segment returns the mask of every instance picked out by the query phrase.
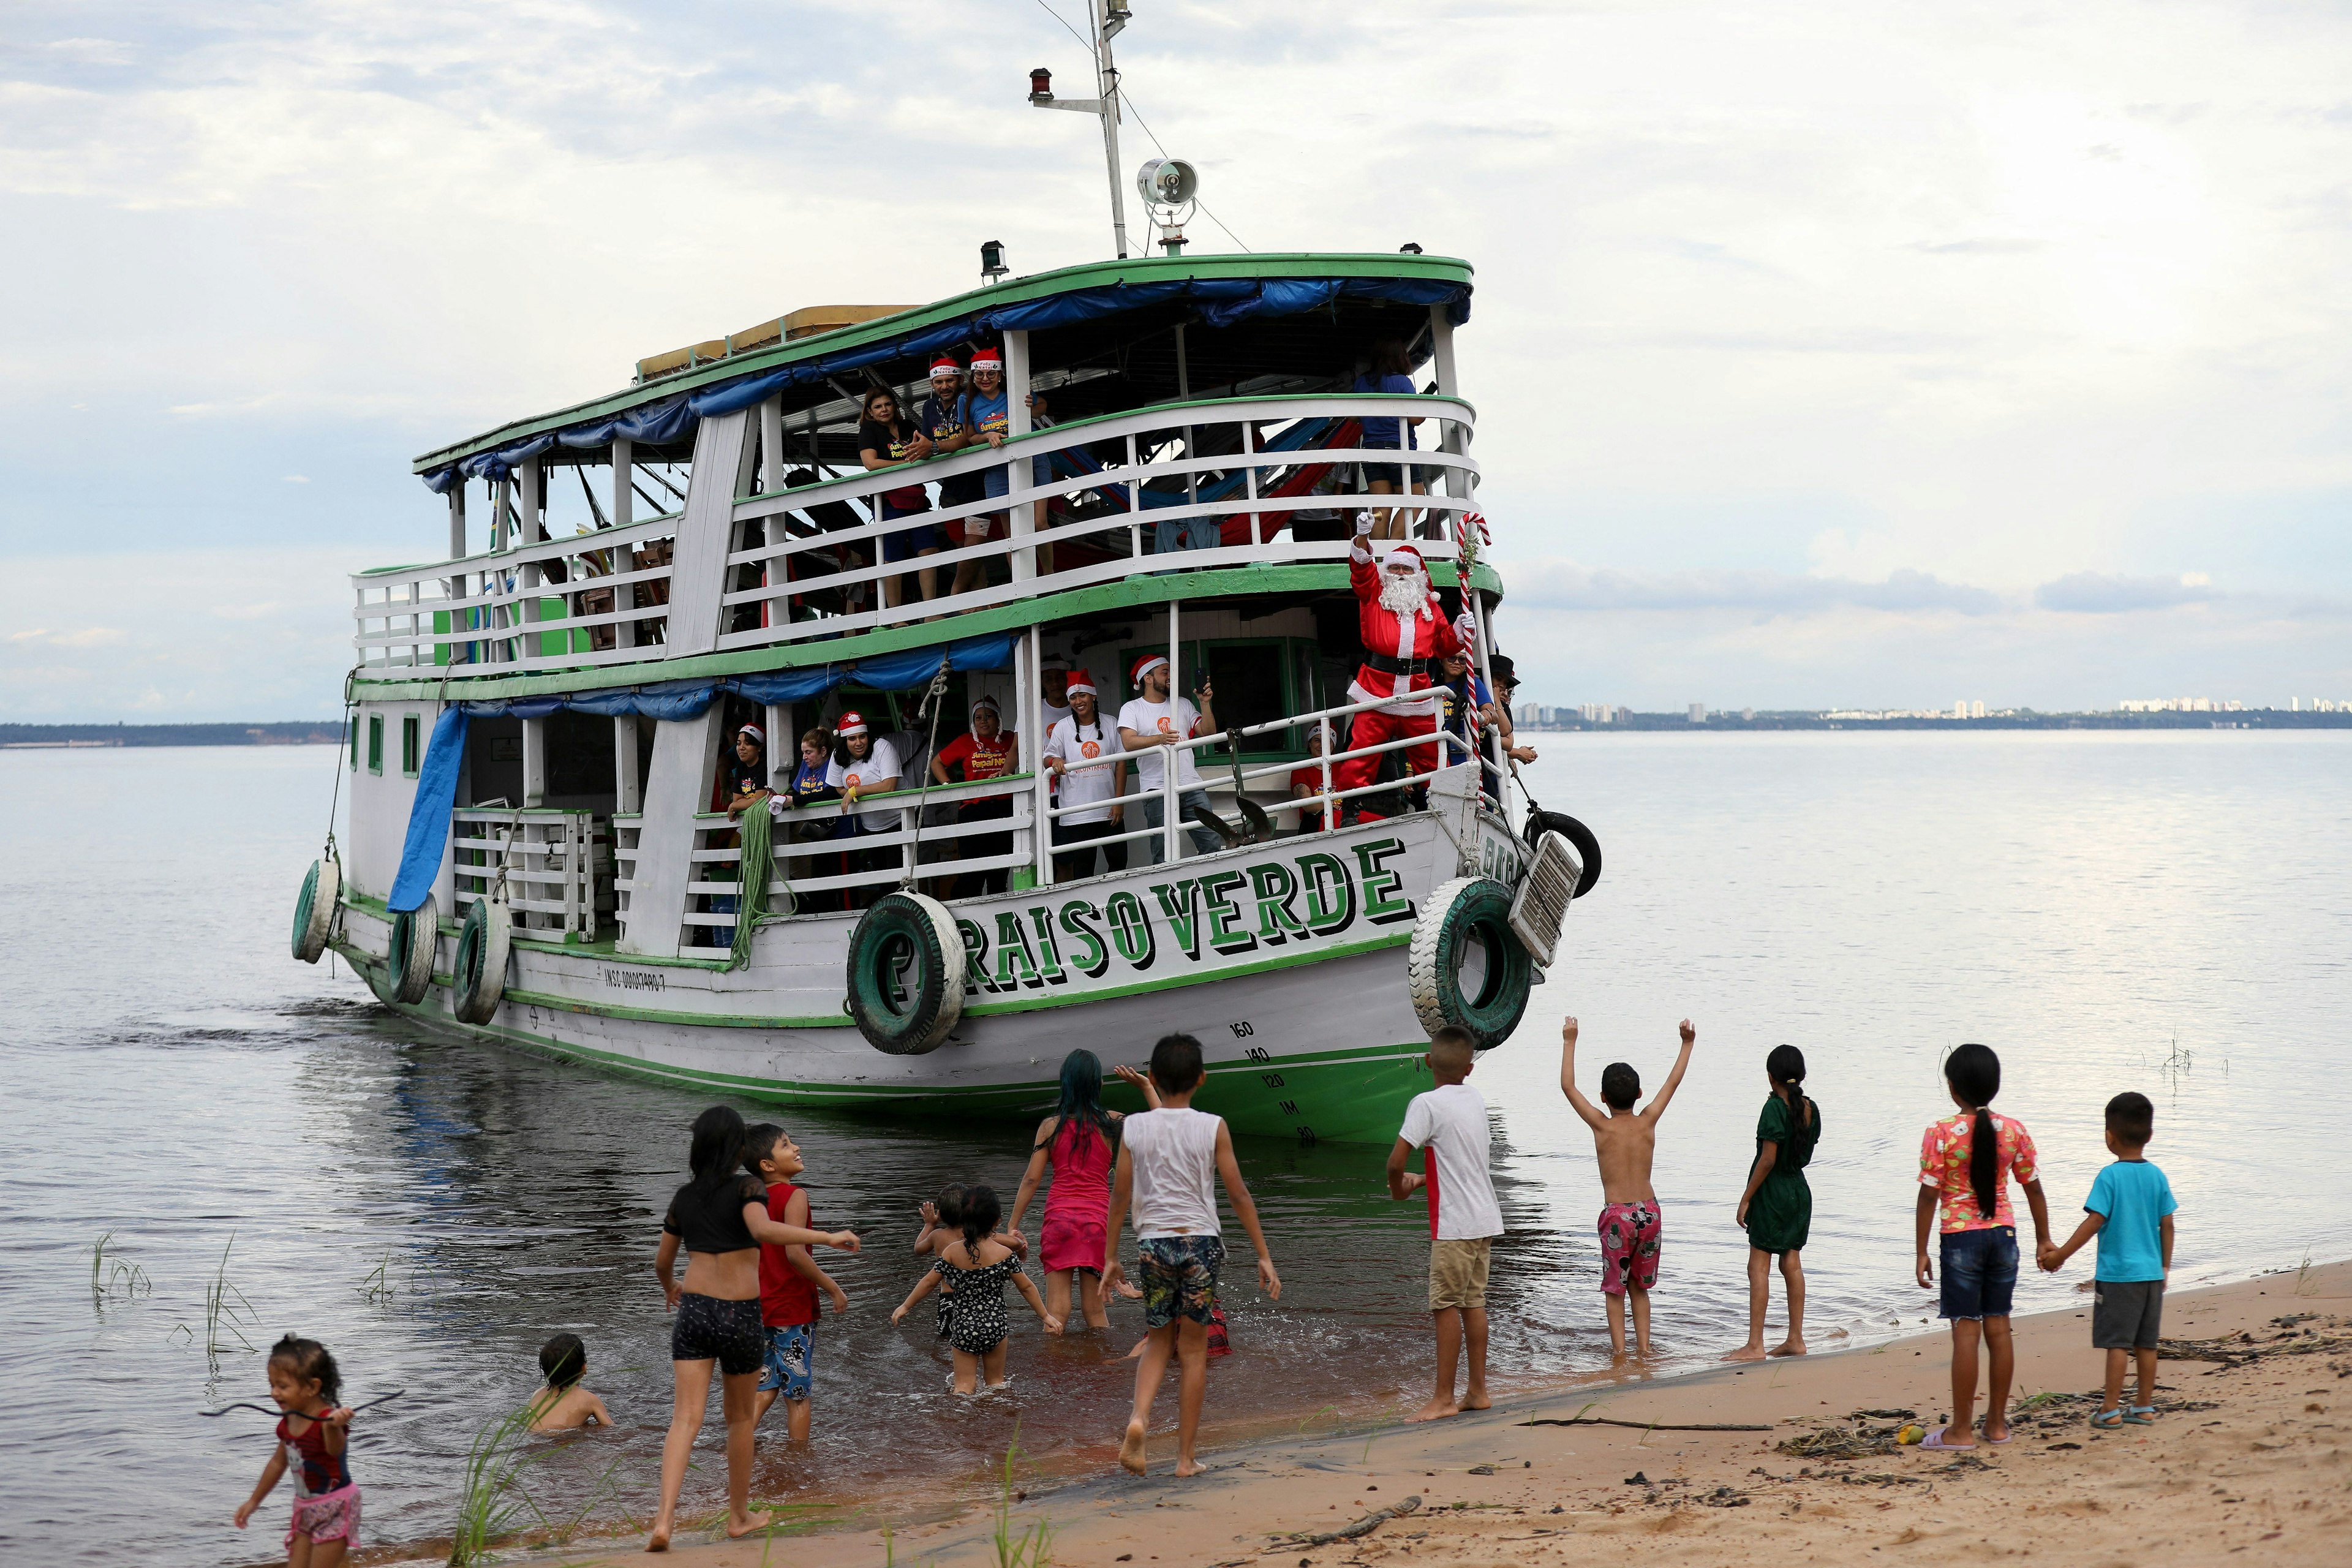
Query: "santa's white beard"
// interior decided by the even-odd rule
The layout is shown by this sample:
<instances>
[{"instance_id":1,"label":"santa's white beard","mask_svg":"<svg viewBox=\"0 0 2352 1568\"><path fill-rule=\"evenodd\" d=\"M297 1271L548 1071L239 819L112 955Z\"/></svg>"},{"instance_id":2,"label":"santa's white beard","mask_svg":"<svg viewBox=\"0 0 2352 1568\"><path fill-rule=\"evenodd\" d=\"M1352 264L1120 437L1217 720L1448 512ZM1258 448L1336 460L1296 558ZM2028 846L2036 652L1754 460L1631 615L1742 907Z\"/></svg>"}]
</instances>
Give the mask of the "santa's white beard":
<instances>
[{"instance_id":1,"label":"santa's white beard","mask_svg":"<svg viewBox=\"0 0 2352 1568\"><path fill-rule=\"evenodd\" d=\"M1400 615L1426 614L1428 591L1424 575L1417 573L1405 576L1383 573L1379 601L1382 607Z\"/></svg>"}]
</instances>

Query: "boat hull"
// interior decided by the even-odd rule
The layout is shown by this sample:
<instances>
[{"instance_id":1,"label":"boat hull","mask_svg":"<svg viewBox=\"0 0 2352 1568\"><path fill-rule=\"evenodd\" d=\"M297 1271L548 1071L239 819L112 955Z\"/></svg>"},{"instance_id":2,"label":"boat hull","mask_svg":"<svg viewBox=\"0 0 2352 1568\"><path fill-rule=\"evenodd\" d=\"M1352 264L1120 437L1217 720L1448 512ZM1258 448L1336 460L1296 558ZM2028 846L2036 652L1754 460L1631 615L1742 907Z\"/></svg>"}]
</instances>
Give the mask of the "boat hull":
<instances>
[{"instance_id":1,"label":"boat hull","mask_svg":"<svg viewBox=\"0 0 2352 1568\"><path fill-rule=\"evenodd\" d=\"M852 915L800 916L761 928L745 967L729 970L719 958L653 959L604 948L516 941L505 998L488 1025L464 1026L451 1013L446 974L456 927L445 925L433 993L404 1013L433 1026L597 1068L756 1101L908 1116L1025 1118L1051 1111L1063 1057L1082 1047L1111 1063L1143 1063L1159 1037L1182 1031L1202 1041L1209 1078L1197 1104L1226 1118L1237 1132L1297 1141L1387 1141L1411 1095L1429 1087L1425 1038L1406 981L1406 950L1428 890L1455 875L1465 858L1515 876L1517 846L1498 818L1467 812L1446 823L1427 813L1324 836L1282 839L1153 868L950 904L966 933L969 999L948 1043L922 1056L887 1056L868 1043L841 1005ZM384 996L390 921L381 907L354 900L345 906L335 945ZM1319 893L1280 902L1286 879L1319 879ZM1144 919L1121 926L1097 918L1113 905Z\"/></svg>"}]
</instances>

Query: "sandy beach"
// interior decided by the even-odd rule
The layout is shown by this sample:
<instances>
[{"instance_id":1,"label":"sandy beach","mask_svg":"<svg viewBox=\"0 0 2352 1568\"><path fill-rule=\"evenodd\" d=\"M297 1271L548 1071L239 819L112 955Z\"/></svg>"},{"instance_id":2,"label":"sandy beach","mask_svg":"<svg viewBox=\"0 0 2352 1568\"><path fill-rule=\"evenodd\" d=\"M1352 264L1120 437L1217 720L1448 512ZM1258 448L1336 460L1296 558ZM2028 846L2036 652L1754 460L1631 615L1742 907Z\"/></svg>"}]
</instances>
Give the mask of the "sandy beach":
<instances>
[{"instance_id":1,"label":"sandy beach","mask_svg":"<svg viewBox=\"0 0 2352 1568\"><path fill-rule=\"evenodd\" d=\"M2352 1262L2179 1293L2168 1302L2159 1419L2150 1427L2092 1432L2102 1360L2088 1343L2088 1308L2018 1318L2017 1431L2012 1444L1951 1457L1892 1442L1907 1412L1930 1426L1948 1411L1948 1338L1941 1329L1869 1348L1656 1380L1603 1379L1447 1421L1301 1436L1233 1434L1203 1446L1210 1473L1187 1482L1171 1477L1173 1436L1155 1431L1154 1474L1140 1480L1118 1473L1108 1432L1094 1476L1017 1474L1010 1493L980 1489L923 1507L895 1498L824 1509L765 1540L715 1541L715 1518L658 1558L615 1539L579 1540L539 1561L716 1568L999 1563L999 1516L1014 1546L1047 1527L1052 1563L1484 1565L1627 1556L1661 1563L1862 1563L2012 1556L2086 1563L2211 1563L2248 1551L2267 1563L2342 1563L2352 1510ZM1763 1427L1761 1431L1674 1431L1690 1426Z\"/></svg>"}]
</instances>

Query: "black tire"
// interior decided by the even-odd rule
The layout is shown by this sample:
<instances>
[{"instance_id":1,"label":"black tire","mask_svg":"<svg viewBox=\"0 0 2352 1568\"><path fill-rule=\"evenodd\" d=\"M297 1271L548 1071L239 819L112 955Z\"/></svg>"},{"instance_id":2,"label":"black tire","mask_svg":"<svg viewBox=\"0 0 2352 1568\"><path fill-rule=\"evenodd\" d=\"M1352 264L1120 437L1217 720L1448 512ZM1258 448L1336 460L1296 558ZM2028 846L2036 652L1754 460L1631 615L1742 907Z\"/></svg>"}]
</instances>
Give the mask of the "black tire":
<instances>
[{"instance_id":1,"label":"black tire","mask_svg":"<svg viewBox=\"0 0 2352 1568\"><path fill-rule=\"evenodd\" d=\"M1594 834L1578 819L1562 813L1539 810L1529 813L1524 826L1524 837L1531 850L1538 846L1545 832L1558 832L1567 839L1584 868L1571 897L1580 899L1591 891L1601 877L1602 862L1601 849Z\"/></svg>"},{"instance_id":2,"label":"black tire","mask_svg":"<svg viewBox=\"0 0 2352 1568\"><path fill-rule=\"evenodd\" d=\"M473 1025L487 1025L495 1015L502 1000L513 921L507 904L478 898L471 905L458 939L453 963L453 1011L459 1021Z\"/></svg>"},{"instance_id":3,"label":"black tire","mask_svg":"<svg viewBox=\"0 0 2352 1568\"><path fill-rule=\"evenodd\" d=\"M924 1055L943 1044L961 1019L965 999L965 953L954 917L936 900L920 894L895 892L883 897L862 915L850 938L845 990L848 1010L867 1041L886 1055Z\"/></svg>"},{"instance_id":4,"label":"black tire","mask_svg":"<svg viewBox=\"0 0 2352 1568\"><path fill-rule=\"evenodd\" d=\"M1510 889L1489 878L1465 877L1444 883L1431 893L1416 923L1408 955L1408 984L1420 1022L1431 1035L1446 1025L1467 1029L1480 1051L1499 1044L1512 1034L1524 1013L1533 984L1534 961L1507 922L1513 900ZM1485 963L1472 994L1464 986L1465 963L1481 948Z\"/></svg>"},{"instance_id":5,"label":"black tire","mask_svg":"<svg viewBox=\"0 0 2352 1568\"><path fill-rule=\"evenodd\" d=\"M398 912L394 917L388 945L388 983L393 990L389 1000L412 1006L421 1001L430 989L438 936L437 904L429 894L416 910Z\"/></svg>"},{"instance_id":6,"label":"black tire","mask_svg":"<svg viewBox=\"0 0 2352 1568\"><path fill-rule=\"evenodd\" d=\"M293 919L290 947L292 956L300 962L315 963L327 947L340 893L340 864L331 858L313 861L299 891Z\"/></svg>"}]
</instances>

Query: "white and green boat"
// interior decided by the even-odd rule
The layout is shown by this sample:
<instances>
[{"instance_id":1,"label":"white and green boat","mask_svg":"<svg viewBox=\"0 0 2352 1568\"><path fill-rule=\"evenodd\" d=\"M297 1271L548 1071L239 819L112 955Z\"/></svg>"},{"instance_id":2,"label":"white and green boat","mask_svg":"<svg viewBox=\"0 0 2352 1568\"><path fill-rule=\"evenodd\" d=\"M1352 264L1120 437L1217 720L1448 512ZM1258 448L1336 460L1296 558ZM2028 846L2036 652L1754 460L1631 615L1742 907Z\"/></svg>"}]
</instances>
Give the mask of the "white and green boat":
<instances>
[{"instance_id":1,"label":"white and green boat","mask_svg":"<svg viewBox=\"0 0 2352 1568\"><path fill-rule=\"evenodd\" d=\"M1465 261L1412 253L1141 258L1013 278L921 308L816 308L642 363L626 390L432 450L414 466L447 510L447 559L357 574L347 832L313 869L296 909L296 955L334 949L406 1015L487 1041L746 1099L913 1114L1035 1116L1073 1047L1130 1061L1174 1029L1204 1042L1212 1078L1201 1102L1246 1131L1303 1140L1386 1139L1417 1084L1429 1027L1449 1018L1499 1044L1549 962L1567 900L1599 870L1582 829L1495 794L1516 786L1473 763L1365 786L1303 832L1290 779L1308 763L1307 731L1350 716L1359 618L1346 557L1367 468L1412 458L1429 492L1410 497L1414 537L1441 595L1467 591L1483 666L1502 585L1475 557L1474 414L1454 368L1474 282ZM1158 650L1188 690L1211 680L1217 731L1189 741L1221 829L1202 854L1164 784L1157 829L1130 793L1118 834L1127 868L1055 879L1055 782L1039 756L1058 666L1090 673L1107 718L1129 697L1136 656ZM730 820L719 791L740 725L760 724L780 784L797 763L795 738L848 710L895 740L907 788L858 803L889 826L841 841L838 804ZM1000 350L1010 399L1005 441L869 474L856 432L865 393L889 386L911 415L937 355ZM1018 738L1011 771L980 782L915 788L984 694ZM1401 343L1431 386L1413 397L1350 391L1376 342ZM884 534L936 523L948 546L919 561L877 560ZM1417 453L1363 446L1366 420L1420 419ZM933 566L942 596L887 604L880 579ZM878 498L915 485L932 510L884 519ZM763 858L764 901L740 875L746 846ZM966 520L997 515L992 537L966 543ZM999 494L955 500L996 470Z\"/></svg>"}]
</instances>

